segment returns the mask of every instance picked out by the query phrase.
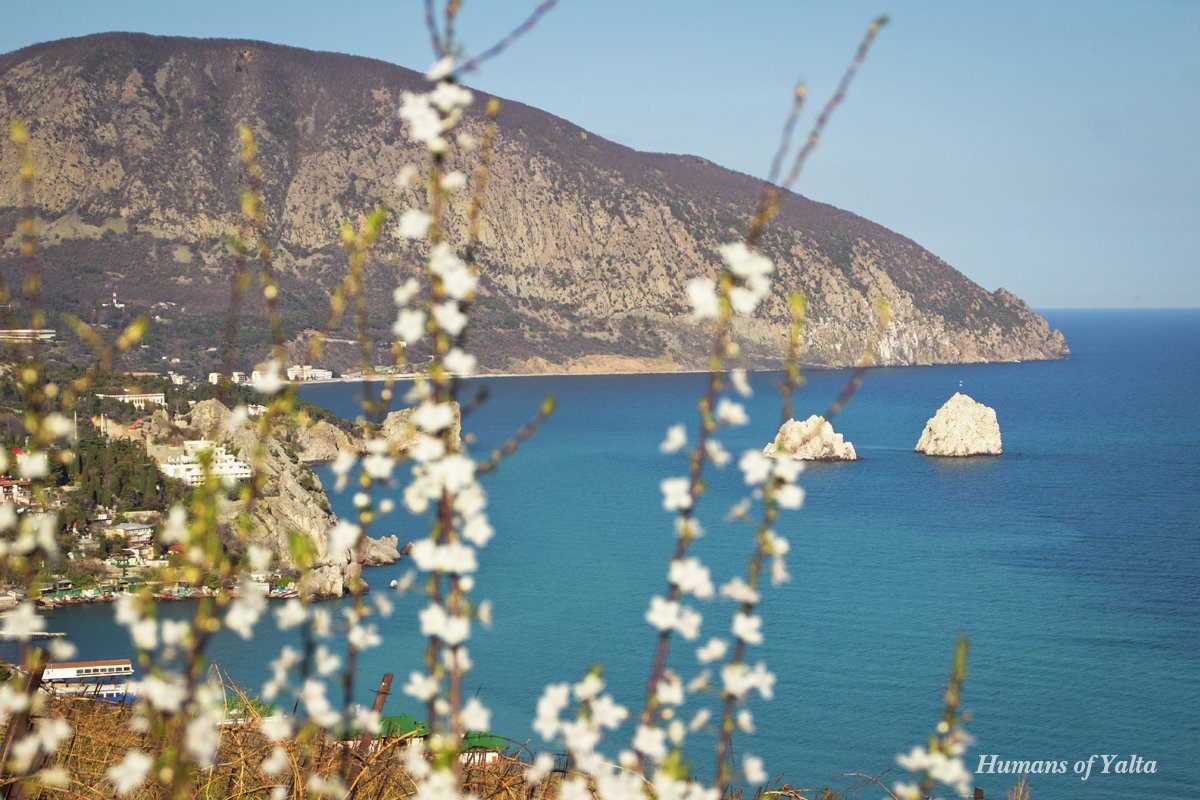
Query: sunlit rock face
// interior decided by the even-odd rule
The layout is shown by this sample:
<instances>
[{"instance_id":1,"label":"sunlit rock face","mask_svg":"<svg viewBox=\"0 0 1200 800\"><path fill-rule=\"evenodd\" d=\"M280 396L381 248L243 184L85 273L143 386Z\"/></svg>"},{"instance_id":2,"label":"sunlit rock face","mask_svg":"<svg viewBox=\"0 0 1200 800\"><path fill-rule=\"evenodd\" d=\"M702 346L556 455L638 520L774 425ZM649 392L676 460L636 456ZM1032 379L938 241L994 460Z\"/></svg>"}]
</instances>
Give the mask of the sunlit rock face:
<instances>
[{"instance_id":1,"label":"sunlit rock face","mask_svg":"<svg viewBox=\"0 0 1200 800\"><path fill-rule=\"evenodd\" d=\"M944 404L928 422L915 448L917 452L933 456L1001 455L1002 451L1001 435L995 410L961 393L956 393Z\"/></svg>"},{"instance_id":2,"label":"sunlit rock face","mask_svg":"<svg viewBox=\"0 0 1200 800\"><path fill-rule=\"evenodd\" d=\"M832 461L857 460L857 455L852 443L844 441L842 434L835 433L830 423L822 416L814 415L803 421L792 419L783 424L774 442L764 449L764 454L774 458L780 450L796 459L814 461Z\"/></svg>"}]
</instances>

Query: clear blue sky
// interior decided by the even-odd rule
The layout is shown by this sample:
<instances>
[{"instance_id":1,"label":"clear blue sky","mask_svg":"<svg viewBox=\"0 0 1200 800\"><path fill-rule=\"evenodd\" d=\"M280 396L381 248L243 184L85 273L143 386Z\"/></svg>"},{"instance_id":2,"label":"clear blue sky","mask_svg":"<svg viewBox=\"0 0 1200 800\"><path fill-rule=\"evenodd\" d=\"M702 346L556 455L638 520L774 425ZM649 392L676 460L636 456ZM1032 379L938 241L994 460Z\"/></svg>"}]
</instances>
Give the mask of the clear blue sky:
<instances>
[{"instance_id":1,"label":"clear blue sky","mask_svg":"<svg viewBox=\"0 0 1200 800\"><path fill-rule=\"evenodd\" d=\"M1193 0L1079 1L915 0L564 0L527 37L468 81L482 90L543 108L608 138L639 149L700 155L732 169L763 176L768 166L795 80L805 78L816 101L828 95L870 19L883 12L892 18L796 189L810 197L856 212L916 240L989 290L1003 286L1038 307L1200 306L1200 3ZM115 29L177 35L237 37L363 55L422 70L431 62L420 0L386 3L118 0L0 0L0 52L37 42ZM522 19L534 3L515 0L465 0L459 30L469 53L481 51Z\"/></svg>"}]
</instances>

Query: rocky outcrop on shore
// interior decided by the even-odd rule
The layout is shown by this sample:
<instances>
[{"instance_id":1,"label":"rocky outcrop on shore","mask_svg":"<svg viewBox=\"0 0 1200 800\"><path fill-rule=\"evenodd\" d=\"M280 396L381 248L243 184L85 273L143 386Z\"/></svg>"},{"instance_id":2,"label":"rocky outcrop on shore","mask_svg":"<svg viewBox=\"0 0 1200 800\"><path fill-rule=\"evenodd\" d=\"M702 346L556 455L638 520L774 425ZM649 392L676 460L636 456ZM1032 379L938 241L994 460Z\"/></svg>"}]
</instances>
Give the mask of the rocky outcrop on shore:
<instances>
[{"instance_id":1,"label":"rocky outcrop on shore","mask_svg":"<svg viewBox=\"0 0 1200 800\"><path fill-rule=\"evenodd\" d=\"M292 434L291 442L300 460L307 464L331 462L336 459L341 452L348 452L359 455L366 453L365 439L357 436L352 437L336 426L324 420L320 420ZM411 419L414 409L406 408L390 412L380 426L380 433L388 442L390 448L401 454L406 453L416 440L416 431ZM461 443L461 410L458 403L452 403L454 418L451 430L456 445Z\"/></svg>"},{"instance_id":2,"label":"rocky outcrop on shore","mask_svg":"<svg viewBox=\"0 0 1200 800\"><path fill-rule=\"evenodd\" d=\"M932 456L1000 455L1002 451L1001 435L995 410L961 393L955 393L936 413L927 423L915 448L917 452Z\"/></svg>"},{"instance_id":3,"label":"rocky outcrop on shore","mask_svg":"<svg viewBox=\"0 0 1200 800\"><path fill-rule=\"evenodd\" d=\"M337 522L318 478L293 449L284 445L279 437L260 442L253 422L233 412L217 400L207 400L193 405L187 424L188 433L224 444L244 460L253 462L264 479L262 492L250 512L253 516L256 541L272 550L276 557L276 567L282 572L299 575L298 588L301 594L310 597L338 597L345 593L348 581L362 567L352 562L349 552L334 553L328 550L329 535ZM369 539L363 543L364 563L374 565L391 563L399 558L398 538L394 536L379 540ZM302 532L312 540L315 553L313 565L302 574L292 559L289 538L293 531ZM230 502L220 510L219 522L232 528L238 516L246 510L240 502ZM254 456L260 445L263 450L260 459Z\"/></svg>"},{"instance_id":4,"label":"rocky outcrop on shore","mask_svg":"<svg viewBox=\"0 0 1200 800\"><path fill-rule=\"evenodd\" d=\"M309 426L302 427L294 434L292 443L301 461L308 464L330 462L335 460L341 452L348 451L352 453L362 452L361 441L348 435L345 431L324 420L319 420Z\"/></svg>"},{"instance_id":5,"label":"rocky outcrop on shore","mask_svg":"<svg viewBox=\"0 0 1200 800\"><path fill-rule=\"evenodd\" d=\"M852 443L844 441L842 434L835 433L830 423L823 416L813 415L803 421L791 419L784 423L774 441L764 448L764 454L773 458L781 451L796 459L812 461L838 461L857 460L857 455Z\"/></svg>"}]
</instances>

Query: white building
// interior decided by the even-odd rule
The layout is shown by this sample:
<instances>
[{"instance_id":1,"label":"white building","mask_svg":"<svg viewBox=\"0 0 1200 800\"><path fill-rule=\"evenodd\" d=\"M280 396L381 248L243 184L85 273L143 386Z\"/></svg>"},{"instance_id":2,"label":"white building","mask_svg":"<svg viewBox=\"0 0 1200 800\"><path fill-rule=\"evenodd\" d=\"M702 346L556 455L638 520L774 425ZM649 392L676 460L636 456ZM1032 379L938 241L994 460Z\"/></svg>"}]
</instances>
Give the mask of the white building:
<instances>
[{"instance_id":1,"label":"white building","mask_svg":"<svg viewBox=\"0 0 1200 800\"><path fill-rule=\"evenodd\" d=\"M248 480L252 474L250 466L227 452L224 446L207 440L189 440L184 443L185 455L169 457L165 464L160 464L160 468L166 476L181 480L192 486L201 485L205 478L205 469L199 456L203 453L209 453L208 473L225 482Z\"/></svg>"},{"instance_id":2,"label":"white building","mask_svg":"<svg viewBox=\"0 0 1200 800\"><path fill-rule=\"evenodd\" d=\"M132 404L136 409L143 410L148 406L165 406L165 394L161 392L156 393L132 393L110 394L97 393L96 396L102 399L114 399L125 403Z\"/></svg>"},{"instance_id":3,"label":"white building","mask_svg":"<svg viewBox=\"0 0 1200 800\"><path fill-rule=\"evenodd\" d=\"M294 365L286 369L286 376L289 381L297 381L328 380L332 378L332 371L314 367L310 365Z\"/></svg>"}]
</instances>

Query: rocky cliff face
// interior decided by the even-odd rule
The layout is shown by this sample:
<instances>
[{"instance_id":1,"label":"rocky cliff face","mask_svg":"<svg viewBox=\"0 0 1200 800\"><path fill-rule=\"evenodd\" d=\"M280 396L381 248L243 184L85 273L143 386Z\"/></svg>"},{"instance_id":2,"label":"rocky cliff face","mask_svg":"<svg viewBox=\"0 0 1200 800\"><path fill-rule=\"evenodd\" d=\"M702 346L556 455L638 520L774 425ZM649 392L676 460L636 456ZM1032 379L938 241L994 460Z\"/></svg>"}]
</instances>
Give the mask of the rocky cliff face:
<instances>
[{"instance_id":1,"label":"rocky cliff face","mask_svg":"<svg viewBox=\"0 0 1200 800\"><path fill-rule=\"evenodd\" d=\"M349 578L360 566L351 562L348 552L334 553L327 549L329 533L337 521L322 490L319 478L275 437L266 442L265 454L258 466L266 481L262 495L252 510L256 541L274 551L280 571L296 573L297 569L290 555L289 537L292 532L299 532L310 537L316 548L315 566L300 576L299 587L302 593L315 597L342 596ZM186 424L189 433L223 444L249 462L259 442L253 423L236 415L217 400L205 400L193 406ZM399 557L397 536L370 541L364 545L364 564L392 563ZM244 509L240 503L230 503L220 511L220 522L231 530L237 517ZM156 458L176 453L169 444L157 443L147 448Z\"/></svg>"},{"instance_id":2,"label":"rocky cliff face","mask_svg":"<svg viewBox=\"0 0 1200 800\"><path fill-rule=\"evenodd\" d=\"M349 435L330 423L320 420L310 426L298 429L288 440L295 447L299 460L307 464L323 463L335 460L341 452L347 452L360 455L367 451L363 437ZM390 412L380 426L380 434L394 450L405 454L416 440L417 433L411 419L415 409L405 408ZM461 444L461 408L457 402L451 404L454 414L451 430L454 444Z\"/></svg>"},{"instance_id":3,"label":"rocky cliff face","mask_svg":"<svg viewBox=\"0 0 1200 800\"><path fill-rule=\"evenodd\" d=\"M915 448L917 452L933 456L1001 455L1002 451L1001 435L995 410L961 393L955 393L936 413L928 422Z\"/></svg>"},{"instance_id":4,"label":"rocky cliff face","mask_svg":"<svg viewBox=\"0 0 1200 800\"><path fill-rule=\"evenodd\" d=\"M238 187L243 183L234 124L244 118L257 133L286 324L294 335L325 320L330 292L345 270L336 234L340 223L380 204L399 211L419 204L418 192L394 181L402 165L425 163L423 153L409 143L396 113L401 92L426 89L419 74L376 61L250 42L105 34L38 45L0 57L0 116L28 122L38 165L37 199L49 309L112 325L143 310L156 322L146 357L179 356L194 370L216 368L216 354L203 351L218 338L227 305L231 264L224 241L237 224ZM504 102L482 226L481 275L471 344L485 370L566 369L583 371L599 361L702 368L709 336L690 321L683 287L691 277L716 273L718 245L740 238L761 186L758 181L693 157L637 153L521 103ZM840 366L854 362L874 328L873 303L879 295L889 298L895 319L879 349L879 363L892 365L1058 358L1068 352L1062 336L1006 290L986 291L910 240L844 211L791 194L760 244L779 266L775 292L739 330L746 366L777 364L787 312L786 291L800 289L810 300L806 361ZM372 330L387 339L391 289L422 256L417 247L391 238L377 247L368 271ZM6 140L0 159L0 269L16 269L17 155ZM250 298L245 339L247 367L266 352L261 311ZM322 364L343 370L357 365L357 348L334 342L326 346ZM451 223L461 222L467 196L451 202ZM477 135L482 129L478 104L463 129ZM126 308L103 307L114 291Z\"/></svg>"}]
</instances>

